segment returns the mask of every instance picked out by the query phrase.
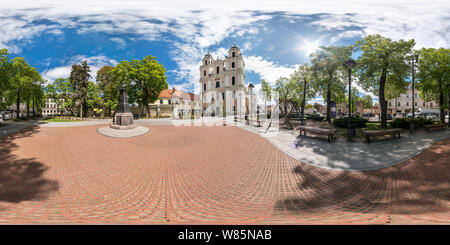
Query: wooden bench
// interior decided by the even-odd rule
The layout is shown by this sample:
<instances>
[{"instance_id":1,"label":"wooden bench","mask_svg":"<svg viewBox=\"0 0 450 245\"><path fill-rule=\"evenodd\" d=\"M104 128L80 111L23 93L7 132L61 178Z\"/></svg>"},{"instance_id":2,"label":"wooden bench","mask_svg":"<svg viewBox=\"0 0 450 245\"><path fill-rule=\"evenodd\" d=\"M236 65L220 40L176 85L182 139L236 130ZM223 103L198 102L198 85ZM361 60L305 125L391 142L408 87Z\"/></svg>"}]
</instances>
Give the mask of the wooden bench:
<instances>
[{"instance_id":1,"label":"wooden bench","mask_svg":"<svg viewBox=\"0 0 450 245\"><path fill-rule=\"evenodd\" d=\"M400 133L404 130L399 128L394 128L394 129L376 130L362 130L362 133L365 135L366 139L366 143L370 143L370 137L373 136L392 135L392 137L394 137L398 135L398 138L400 138Z\"/></svg>"},{"instance_id":2,"label":"wooden bench","mask_svg":"<svg viewBox=\"0 0 450 245\"><path fill-rule=\"evenodd\" d=\"M423 126L427 131L429 133L433 131L446 129L446 125L444 124L434 124L432 125L425 125Z\"/></svg>"},{"instance_id":3,"label":"wooden bench","mask_svg":"<svg viewBox=\"0 0 450 245\"><path fill-rule=\"evenodd\" d=\"M298 127L301 136L303 131L305 136L306 136L306 132L315 134L320 135L326 135L328 139L328 142L332 142L331 141L336 132L336 129L327 129L311 127L303 126Z\"/></svg>"}]
</instances>

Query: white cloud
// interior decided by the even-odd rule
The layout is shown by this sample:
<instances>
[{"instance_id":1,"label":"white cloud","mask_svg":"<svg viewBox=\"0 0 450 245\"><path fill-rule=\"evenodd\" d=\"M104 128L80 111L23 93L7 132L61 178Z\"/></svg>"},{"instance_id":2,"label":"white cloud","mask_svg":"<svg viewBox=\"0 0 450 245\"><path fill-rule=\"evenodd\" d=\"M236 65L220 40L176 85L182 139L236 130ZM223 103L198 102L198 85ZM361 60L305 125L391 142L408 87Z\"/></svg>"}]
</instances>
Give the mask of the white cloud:
<instances>
[{"instance_id":1,"label":"white cloud","mask_svg":"<svg viewBox=\"0 0 450 245\"><path fill-rule=\"evenodd\" d=\"M221 1L212 3L208 0L184 1L180 0L148 1L89 0L67 1L41 0L33 1L29 0L15 1L13 7L10 1L0 0L0 48L8 48L11 53L20 53L22 46L27 41L44 32L48 32L57 35L62 33L61 28L76 28L78 33L104 32L110 34L132 34L143 40L164 40L166 33L170 33L178 39L174 42L175 49L170 52L178 67L178 78L192 84L197 84L199 76L198 65L208 48L219 43L232 34L248 36L267 30L266 26L257 23L273 19L274 13L285 18L290 22L303 21L310 18L307 14L327 13L316 20L310 24L325 30L337 30L342 32L330 40L332 41L359 35L376 33L396 39L416 39L418 47L448 47L450 38L449 6L447 1L413 1L396 3L388 0L339 2L319 0L299 3L295 1L250 0L246 1L235 0ZM294 68L290 66L277 65L258 56L249 56L245 66L270 81L290 73ZM123 42L118 39L111 39L121 46ZM38 21L36 20L47 20L46 24ZM357 28L347 31L348 27ZM51 74L49 69L46 73Z\"/></svg>"},{"instance_id":2,"label":"white cloud","mask_svg":"<svg viewBox=\"0 0 450 245\"><path fill-rule=\"evenodd\" d=\"M294 72L298 65L291 65L287 66L279 65L267 60L260 56L244 56L245 66L246 70L252 71L256 73L263 79L264 79L272 85L274 85L276 80L280 77L288 77Z\"/></svg>"},{"instance_id":3,"label":"white cloud","mask_svg":"<svg viewBox=\"0 0 450 245\"><path fill-rule=\"evenodd\" d=\"M70 76L71 68L72 64L78 64L82 62L82 61L86 61L89 66L90 66L90 70L91 80L95 80L97 71L104 66L107 65L115 66L118 62L114 60L102 55L87 57L83 55L77 55L70 58L66 63L66 65L52 68L43 71L41 76L49 82L53 82L55 80L59 78L66 78Z\"/></svg>"},{"instance_id":4,"label":"white cloud","mask_svg":"<svg viewBox=\"0 0 450 245\"><path fill-rule=\"evenodd\" d=\"M126 43L124 39L115 37L109 39L118 45L116 47L119 49L124 49L126 47Z\"/></svg>"}]
</instances>

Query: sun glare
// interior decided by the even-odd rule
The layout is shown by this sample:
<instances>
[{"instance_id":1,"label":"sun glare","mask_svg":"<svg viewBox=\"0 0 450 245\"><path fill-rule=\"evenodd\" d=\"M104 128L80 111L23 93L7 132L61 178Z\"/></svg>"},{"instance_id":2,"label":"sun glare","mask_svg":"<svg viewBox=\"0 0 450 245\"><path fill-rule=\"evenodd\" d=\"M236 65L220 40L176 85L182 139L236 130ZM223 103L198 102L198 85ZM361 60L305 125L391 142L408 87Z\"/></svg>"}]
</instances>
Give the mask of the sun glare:
<instances>
[{"instance_id":1,"label":"sun glare","mask_svg":"<svg viewBox=\"0 0 450 245\"><path fill-rule=\"evenodd\" d=\"M302 49L306 52L304 53L309 56L312 53L319 48L320 45L318 41L310 42L312 41L304 40L302 45Z\"/></svg>"}]
</instances>

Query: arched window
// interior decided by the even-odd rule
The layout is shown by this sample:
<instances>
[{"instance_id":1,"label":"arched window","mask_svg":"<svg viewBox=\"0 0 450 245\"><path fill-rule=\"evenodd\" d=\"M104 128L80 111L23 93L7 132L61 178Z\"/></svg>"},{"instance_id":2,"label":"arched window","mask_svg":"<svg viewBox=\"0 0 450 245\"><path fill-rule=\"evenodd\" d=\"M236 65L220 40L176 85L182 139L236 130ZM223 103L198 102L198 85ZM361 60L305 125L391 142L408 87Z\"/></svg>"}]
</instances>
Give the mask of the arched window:
<instances>
[{"instance_id":1,"label":"arched window","mask_svg":"<svg viewBox=\"0 0 450 245\"><path fill-rule=\"evenodd\" d=\"M235 85L235 77L233 75L232 80L232 85Z\"/></svg>"},{"instance_id":2,"label":"arched window","mask_svg":"<svg viewBox=\"0 0 450 245\"><path fill-rule=\"evenodd\" d=\"M204 83L203 89L205 92L206 88L206 83Z\"/></svg>"},{"instance_id":3,"label":"arched window","mask_svg":"<svg viewBox=\"0 0 450 245\"><path fill-rule=\"evenodd\" d=\"M205 60L205 65L207 65L207 60Z\"/></svg>"},{"instance_id":4,"label":"arched window","mask_svg":"<svg viewBox=\"0 0 450 245\"><path fill-rule=\"evenodd\" d=\"M219 66L217 66L216 69L216 73L219 74Z\"/></svg>"},{"instance_id":5,"label":"arched window","mask_svg":"<svg viewBox=\"0 0 450 245\"><path fill-rule=\"evenodd\" d=\"M235 57L235 52L232 52L232 57Z\"/></svg>"},{"instance_id":6,"label":"arched window","mask_svg":"<svg viewBox=\"0 0 450 245\"><path fill-rule=\"evenodd\" d=\"M235 62L232 62L232 68L235 68Z\"/></svg>"},{"instance_id":7,"label":"arched window","mask_svg":"<svg viewBox=\"0 0 450 245\"><path fill-rule=\"evenodd\" d=\"M216 84L216 88L219 88L220 86L220 81L217 81Z\"/></svg>"},{"instance_id":8,"label":"arched window","mask_svg":"<svg viewBox=\"0 0 450 245\"><path fill-rule=\"evenodd\" d=\"M204 76L206 76L206 70L204 70Z\"/></svg>"}]
</instances>

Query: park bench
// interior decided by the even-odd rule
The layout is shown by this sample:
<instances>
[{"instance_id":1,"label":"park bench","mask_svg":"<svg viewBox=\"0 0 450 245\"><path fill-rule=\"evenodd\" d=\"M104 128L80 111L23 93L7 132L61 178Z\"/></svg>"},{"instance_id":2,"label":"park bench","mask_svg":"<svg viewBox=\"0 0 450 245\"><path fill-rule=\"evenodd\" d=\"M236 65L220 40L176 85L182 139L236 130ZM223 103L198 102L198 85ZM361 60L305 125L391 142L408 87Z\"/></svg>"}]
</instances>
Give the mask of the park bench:
<instances>
[{"instance_id":1,"label":"park bench","mask_svg":"<svg viewBox=\"0 0 450 245\"><path fill-rule=\"evenodd\" d=\"M392 128L394 129L376 130L362 130L362 133L365 135L366 139L366 143L370 143L370 138L371 136L376 137L374 136L392 135L392 137L394 137L398 135L398 138L400 138L400 134L403 130L399 128Z\"/></svg>"},{"instance_id":2,"label":"park bench","mask_svg":"<svg viewBox=\"0 0 450 245\"><path fill-rule=\"evenodd\" d=\"M328 142L332 142L331 141L336 132L336 129L327 129L311 127L303 126L298 127L301 136L303 131L305 136L306 136L306 132L318 135L326 135L328 139Z\"/></svg>"},{"instance_id":3,"label":"park bench","mask_svg":"<svg viewBox=\"0 0 450 245\"><path fill-rule=\"evenodd\" d=\"M427 131L429 133L436 130L441 130L446 129L446 126L447 125L439 123L441 124L425 125L423 126Z\"/></svg>"}]
</instances>

